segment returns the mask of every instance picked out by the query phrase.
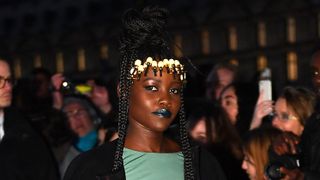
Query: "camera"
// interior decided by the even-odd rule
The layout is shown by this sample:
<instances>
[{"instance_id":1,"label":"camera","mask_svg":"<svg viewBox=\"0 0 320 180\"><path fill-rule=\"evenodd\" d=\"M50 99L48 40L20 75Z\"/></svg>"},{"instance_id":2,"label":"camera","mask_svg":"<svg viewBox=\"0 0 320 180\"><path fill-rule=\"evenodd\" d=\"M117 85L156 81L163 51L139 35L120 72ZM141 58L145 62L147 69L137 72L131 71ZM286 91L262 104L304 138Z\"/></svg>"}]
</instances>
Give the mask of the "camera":
<instances>
[{"instance_id":1,"label":"camera","mask_svg":"<svg viewBox=\"0 0 320 180\"><path fill-rule=\"evenodd\" d=\"M91 93L92 89L92 87L86 84L78 84L71 81L70 79L66 78L65 79L61 84L60 90L62 94L68 95L73 94L86 94Z\"/></svg>"},{"instance_id":2,"label":"camera","mask_svg":"<svg viewBox=\"0 0 320 180\"><path fill-rule=\"evenodd\" d=\"M265 175L267 176L268 180L278 180L284 177L284 174L281 173L280 170L281 167L285 167L287 169L294 169L299 168L301 167L300 162L300 158L299 154L292 154L278 155L270 148L268 154L269 152L269 162L266 167L265 170Z\"/></svg>"}]
</instances>

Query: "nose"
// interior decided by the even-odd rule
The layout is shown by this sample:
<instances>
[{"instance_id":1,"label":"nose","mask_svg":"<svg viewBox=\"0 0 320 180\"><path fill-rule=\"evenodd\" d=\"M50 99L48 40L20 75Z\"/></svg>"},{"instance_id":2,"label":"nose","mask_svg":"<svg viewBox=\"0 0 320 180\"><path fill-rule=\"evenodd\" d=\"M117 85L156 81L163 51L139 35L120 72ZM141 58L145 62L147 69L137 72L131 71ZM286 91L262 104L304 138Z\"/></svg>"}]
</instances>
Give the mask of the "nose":
<instances>
[{"instance_id":1,"label":"nose","mask_svg":"<svg viewBox=\"0 0 320 180\"><path fill-rule=\"evenodd\" d=\"M171 98L169 93L162 93L162 94L159 99L159 102L160 106L166 108L171 107Z\"/></svg>"},{"instance_id":2,"label":"nose","mask_svg":"<svg viewBox=\"0 0 320 180\"><path fill-rule=\"evenodd\" d=\"M6 80L3 88L9 90L11 90L13 86L10 82L7 81Z\"/></svg>"},{"instance_id":3,"label":"nose","mask_svg":"<svg viewBox=\"0 0 320 180\"><path fill-rule=\"evenodd\" d=\"M280 129L281 125L281 123L278 117L274 117L272 121L272 126Z\"/></svg>"},{"instance_id":4,"label":"nose","mask_svg":"<svg viewBox=\"0 0 320 180\"><path fill-rule=\"evenodd\" d=\"M247 168L247 165L244 159L242 162L241 168L244 170L248 169Z\"/></svg>"}]
</instances>

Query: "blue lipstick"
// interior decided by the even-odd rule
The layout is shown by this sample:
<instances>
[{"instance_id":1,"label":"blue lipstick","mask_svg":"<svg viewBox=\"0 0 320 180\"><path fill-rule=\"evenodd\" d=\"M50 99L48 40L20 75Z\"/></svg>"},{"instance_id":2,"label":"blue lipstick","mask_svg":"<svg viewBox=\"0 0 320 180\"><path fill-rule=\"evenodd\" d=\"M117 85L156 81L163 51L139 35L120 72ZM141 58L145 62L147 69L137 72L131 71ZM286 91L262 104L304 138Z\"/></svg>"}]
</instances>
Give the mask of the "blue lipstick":
<instances>
[{"instance_id":1,"label":"blue lipstick","mask_svg":"<svg viewBox=\"0 0 320 180\"><path fill-rule=\"evenodd\" d=\"M161 109L160 109L154 112L151 112L154 114L161 117L162 118L170 118L172 114L169 110L163 108Z\"/></svg>"}]
</instances>

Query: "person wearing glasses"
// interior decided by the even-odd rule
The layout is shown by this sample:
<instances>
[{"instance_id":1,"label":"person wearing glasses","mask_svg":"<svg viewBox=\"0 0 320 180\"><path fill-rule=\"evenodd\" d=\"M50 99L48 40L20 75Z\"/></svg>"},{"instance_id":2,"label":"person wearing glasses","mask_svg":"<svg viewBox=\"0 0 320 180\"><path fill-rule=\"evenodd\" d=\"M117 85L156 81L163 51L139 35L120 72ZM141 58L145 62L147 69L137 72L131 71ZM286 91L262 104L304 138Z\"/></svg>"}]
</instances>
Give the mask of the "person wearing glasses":
<instances>
[{"instance_id":1,"label":"person wearing glasses","mask_svg":"<svg viewBox=\"0 0 320 180\"><path fill-rule=\"evenodd\" d=\"M274 113L274 117L272 123L273 126L281 130L286 132L290 132L300 137L302 133L307 120L310 117L314 110L315 100L315 94L310 91L304 88L286 87L278 98L275 104Z\"/></svg>"},{"instance_id":2,"label":"person wearing glasses","mask_svg":"<svg viewBox=\"0 0 320 180\"><path fill-rule=\"evenodd\" d=\"M11 74L10 67L8 63L4 60L0 60L0 163L0 179L11 180L25 180L30 179L37 180L41 180L45 179L50 180L58 180L58 175L56 165L52 156L49 150L38 134L34 131L20 112L11 107L12 99L12 92L15 82Z\"/></svg>"},{"instance_id":3,"label":"person wearing glasses","mask_svg":"<svg viewBox=\"0 0 320 180\"><path fill-rule=\"evenodd\" d=\"M95 109L93 104L87 97L80 95L71 95L64 97L64 100L62 108L67 120L67 126L71 132L72 136L69 146L68 150L64 156L63 160L60 163L60 171L61 177L63 177L67 168L72 160L78 155L83 152L85 152L99 145L100 143L97 129L101 122L101 120L97 113L96 109Z\"/></svg>"},{"instance_id":4,"label":"person wearing glasses","mask_svg":"<svg viewBox=\"0 0 320 180\"><path fill-rule=\"evenodd\" d=\"M261 122L263 117L269 114L273 114L272 126L273 126L285 132L290 132L297 136L301 136L302 133L307 120L310 117L314 110L315 100L315 94L311 91L305 88L299 87L293 87L289 86L285 87L276 101L274 105L270 100L265 101L261 101L261 95L260 95L256 106L254 115L251 124L250 129L254 129L261 126Z\"/></svg>"},{"instance_id":5,"label":"person wearing glasses","mask_svg":"<svg viewBox=\"0 0 320 180\"><path fill-rule=\"evenodd\" d=\"M299 87L285 87L280 95L276 101L274 107L271 101L258 101L255 112L255 117L260 117L260 119L268 114L273 113L272 125L278 129L284 132L284 133L276 138L271 144L273 151L279 155L290 154L296 154L301 152L301 157L303 157L306 152L310 158L310 154L317 154L316 156L320 155L313 150L312 149L312 153L308 152L306 148L303 147L305 143L305 134L310 134L309 130L305 130L308 125L310 128L310 119L315 109L316 98L315 94L311 91L307 89ZM283 175L284 179L294 180L303 179L311 179L306 177L314 176L307 172L298 168L291 170L281 167L280 171ZM251 128L255 127L256 128L261 125L261 120L260 122L254 119L251 124ZM303 168L309 168L306 162L304 161L308 160L309 162L309 158L302 158L300 163L303 164ZM316 175L315 179L320 178Z\"/></svg>"},{"instance_id":6,"label":"person wearing glasses","mask_svg":"<svg viewBox=\"0 0 320 180\"><path fill-rule=\"evenodd\" d=\"M289 154L297 154L298 149L295 147L299 147L299 153L301 160L302 167L293 169L288 169L281 166L280 171L283 174L285 179L295 179L316 180L320 179L320 105L319 101L320 89L320 46L318 45L314 51L311 60L310 67L312 78L311 78L317 98L317 103L314 110L313 114L307 120L300 138L298 139L291 136L283 136L282 139L283 139L282 143L273 144L273 149L278 155Z\"/></svg>"}]
</instances>

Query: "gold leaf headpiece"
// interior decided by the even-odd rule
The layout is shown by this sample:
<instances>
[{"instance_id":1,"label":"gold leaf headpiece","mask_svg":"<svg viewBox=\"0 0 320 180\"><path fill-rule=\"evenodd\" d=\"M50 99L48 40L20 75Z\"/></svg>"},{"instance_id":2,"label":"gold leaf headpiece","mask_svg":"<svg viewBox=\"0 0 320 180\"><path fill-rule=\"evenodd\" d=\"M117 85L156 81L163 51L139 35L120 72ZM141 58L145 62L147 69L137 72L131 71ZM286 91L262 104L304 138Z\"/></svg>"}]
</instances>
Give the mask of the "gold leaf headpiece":
<instances>
[{"instance_id":1,"label":"gold leaf headpiece","mask_svg":"<svg viewBox=\"0 0 320 180\"><path fill-rule=\"evenodd\" d=\"M142 61L138 59L134 61L134 67L132 67L130 71L131 79L140 79L143 72L145 77L146 76L150 67L151 67L153 72L154 76L158 76L158 72L160 77L162 76L162 72L165 71L169 74L173 74L174 78L178 77L182 82L186 82L186 71L184 70L184 66L178 61L180 60L168 59L163 59L162 61L158 61L158 62L154 60L150 57L149 56L143 64L142 65Z\"/></svg>"}]
</instances>

